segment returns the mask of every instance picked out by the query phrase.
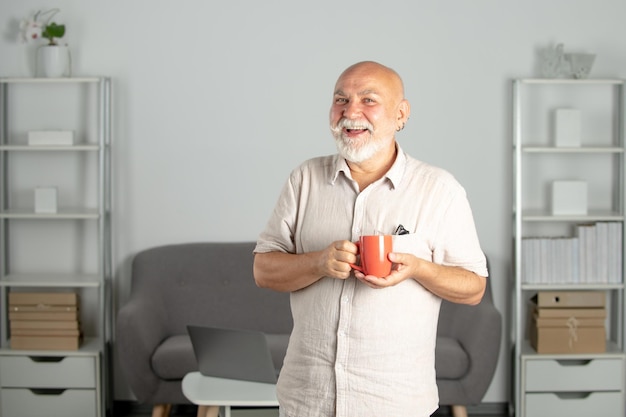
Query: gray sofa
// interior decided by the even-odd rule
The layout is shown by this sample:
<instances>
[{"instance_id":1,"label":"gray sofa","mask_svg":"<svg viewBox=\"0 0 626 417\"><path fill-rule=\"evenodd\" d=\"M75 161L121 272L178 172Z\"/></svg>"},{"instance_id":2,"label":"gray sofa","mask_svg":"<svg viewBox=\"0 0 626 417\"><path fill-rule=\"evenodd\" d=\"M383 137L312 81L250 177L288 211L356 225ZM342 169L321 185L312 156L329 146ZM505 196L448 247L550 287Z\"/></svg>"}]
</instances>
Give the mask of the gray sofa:
<instances>
[{"instance_id":1,"label":"gray sofa","mask_svg":"<svg viewBox=\"0 0 626 417\"><path fill-rule=\"evenodd\" d=\"M131 294L128 301L117 313L115 346L119 361L127 382L140 403L154 405L153 416L167 415L171 404L189 404L181 390L181 380L186 373L198 369L186 328L190 324L240 328L263 331L267 335L275 365L279 371L285 353L292 322L289 304L289 294L258 288L255 284L252 273L254 242L237 243L191 243L162 246L144 250L136 255L132 264ZM437 381L440 391L441 404L462 406L479 403L490 383L497 361L500 343L501 325L500 316L493 306L490 287L480 306L472 307L443 303L442 308L436 354ZM464 407L454 410L459 415L463 415Z\"/></svg>"}]
</instances>

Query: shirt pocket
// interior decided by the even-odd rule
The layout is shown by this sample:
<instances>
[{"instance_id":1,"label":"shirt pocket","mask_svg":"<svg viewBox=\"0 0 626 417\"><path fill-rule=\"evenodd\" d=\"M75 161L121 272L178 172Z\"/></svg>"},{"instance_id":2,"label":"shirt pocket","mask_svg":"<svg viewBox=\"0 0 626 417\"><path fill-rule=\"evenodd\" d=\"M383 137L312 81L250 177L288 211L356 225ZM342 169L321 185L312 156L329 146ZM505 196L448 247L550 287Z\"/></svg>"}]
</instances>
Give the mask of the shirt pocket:
<instances>
[{"instance_id":1,"label":"shirt pocket","mask_svg":"<svg viewBox=\"0 0 626 417\"><path fill-rule=\"evenodd\" d=\"M432 262L433 258L433 253L427 241L417 233L411 233L413 234L397 235L393 235L392 242L393 248L393 252L400 253L408 253L418 257Z\"/></svg>"}]
</instances>

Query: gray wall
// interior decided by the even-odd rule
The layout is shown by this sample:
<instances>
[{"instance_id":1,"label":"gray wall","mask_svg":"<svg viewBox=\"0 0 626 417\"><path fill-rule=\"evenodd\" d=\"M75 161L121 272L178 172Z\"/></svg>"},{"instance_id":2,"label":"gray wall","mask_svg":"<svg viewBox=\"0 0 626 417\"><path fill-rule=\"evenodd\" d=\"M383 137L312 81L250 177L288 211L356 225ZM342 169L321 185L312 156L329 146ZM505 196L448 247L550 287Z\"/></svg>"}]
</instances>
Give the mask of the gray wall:
<instances>
[{"instance_id":1,"label":"gray wall","mask_svg":"<svg viewBox=\"0 0 626 417\"><path fill-rule=\"evenodd\" d=\"M537 76L537 49L563 42L567 51L585 51L598 53L592 77L623 77L626 70L626 3L620 0L432 1L319 0L308 3L284 0L248 1L57 0L53 2L3 0L0 4L0 76L31 76L33 47L16 42L17 21L40 8L59 7L58 22L67 24L66 40L72 48L75 75L111 75L114 88L114 264L117 304L123 303L128 292L130 258L139 250L162 244L193 241L255 240L266 220L288 172L305 158L335 152L327 121L334 79L347 66L359 60L374 59L395 68L405 78L407 98L412 102L412 116L405 130L399 134L399 143L413 156L448 169L467 187L484 250L492 258L492 275L497 305L508 321L511 256L511 195L510 78ZM510 377L508 347L504 341L497 375L484 401L506 402ZM116 382L116 399L131 398L119 375Z\"/></svg>"}]
</instances>

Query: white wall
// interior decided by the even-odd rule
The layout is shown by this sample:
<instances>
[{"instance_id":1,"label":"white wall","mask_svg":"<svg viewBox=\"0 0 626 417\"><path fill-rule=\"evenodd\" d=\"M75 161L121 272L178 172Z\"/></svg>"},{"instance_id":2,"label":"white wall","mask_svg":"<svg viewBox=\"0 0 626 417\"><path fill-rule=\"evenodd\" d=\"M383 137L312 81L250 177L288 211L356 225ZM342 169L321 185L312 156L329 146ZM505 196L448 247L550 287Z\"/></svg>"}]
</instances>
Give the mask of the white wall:
<instances>
[{"instance_id":1,"label":"white wall","mask_svg":"<svg viewBox=\"0 0 626 417\"><path fill-rule=\"evenodd\" d=\"M621 0L432 1L318 0L306 3L285 0L175 1L3 0L0 4L0 76L30 76L33 49L16 42L17 21L39 9L59 7L58 23L65 23L76 75L104 75L113 77L114 131L114 269L119 305L128 293L130 259L139 250L162 244L193 241L255 240L265 223L288 172L305 158L335 152L326 120L335 78L348 64L371 58L394 68L404 77L407 97L412 103L412 118L398 140L411 155L448 169L467 187L484 250L491 257L493 284L497 305L508 323L511 256L511 195L510 78L536 76L536 50L562 41L568 51L590 51L598 54L592 77L625 77L626 67L626 4ZM485 402L507 402L510 375L508 347L503 343L498 371ZM131 398L118 375L116 382L116 399Z\"/></svg>"}]
</instances>

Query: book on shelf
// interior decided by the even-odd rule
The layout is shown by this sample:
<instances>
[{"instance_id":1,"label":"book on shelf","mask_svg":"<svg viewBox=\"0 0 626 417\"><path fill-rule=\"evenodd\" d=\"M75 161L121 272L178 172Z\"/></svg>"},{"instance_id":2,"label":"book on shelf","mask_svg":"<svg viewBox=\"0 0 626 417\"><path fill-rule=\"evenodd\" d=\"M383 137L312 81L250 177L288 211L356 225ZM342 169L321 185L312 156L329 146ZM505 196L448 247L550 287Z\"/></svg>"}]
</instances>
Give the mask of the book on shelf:
<instances>
[{"instance_id":1,"label":"book on shelf","mask_svg":"<svg viewBox=\"0 0 626 417\"><path fill-rule=\"evenodd\" d=\"M575 227L575 237L523 237L521 242L522 258L522 282L530 284L618 284L622 282L622 222L599 222L591 224L580 224Z\"/></svg>"}]
</instances>

